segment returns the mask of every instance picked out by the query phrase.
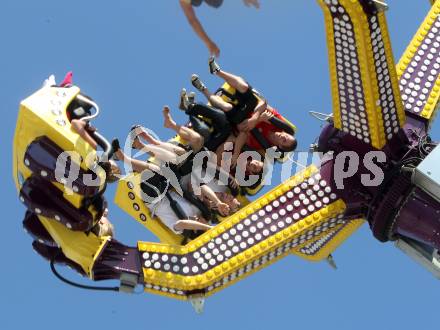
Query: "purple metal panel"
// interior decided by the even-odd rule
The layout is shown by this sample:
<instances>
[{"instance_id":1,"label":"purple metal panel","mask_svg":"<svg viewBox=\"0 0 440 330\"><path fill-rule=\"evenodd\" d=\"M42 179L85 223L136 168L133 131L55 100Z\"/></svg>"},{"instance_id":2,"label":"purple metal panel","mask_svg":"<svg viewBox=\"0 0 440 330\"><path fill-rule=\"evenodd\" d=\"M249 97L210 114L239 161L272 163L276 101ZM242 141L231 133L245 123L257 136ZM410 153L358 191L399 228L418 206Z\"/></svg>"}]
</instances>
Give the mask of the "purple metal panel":
<instances>
[{"instance_id":1,"label":"purple metal panel","mask_svg":"<svg viewBox=\"0 0 440 330\"><path fill-rule=\"evenodd\" d=\"M327 4L332 15L333 22L336 63L335 63L337 70L339 96L333 96L339 98L340 109L342 121L342 131L352 135L367 143L371 143L370 131L367 117L366 106L366 102L364 93L359 60L356 50L356 37L354 31L353 23L345 8L337 1Z\"/></svg>"},{"instance_id":2,"label":"purple metal panel","mask_svg":"<svg viewBox=\"0 0 440 330\"><path fill-rule=\"evenodd\" d=\"M43 136L31 143L27 149L24 158L24 163L33 173L53 182L57 182L55 173L58 159L59 157L64 151L48 138ZM91 196L96 195L99 191L99 186L89 186L84 183L84 174L92 174L96 180L96 174L90 171L86 172L82 169L80 169L78 178L72 182L72 187L75 193L82 195ZM72 161L69 156L66 163L66 167L65 171L69 171L71 167ZM68 177L67 172L62 174Z\"/></svg>"},{"instance_id":3,"label":"purple metal panel","mask_svg":"<svg viewBox=\"0 0 440 330\"><path fill-rule=\"evenodd\" d=\"M86 231L92 228L94 221L93 217L87 210L81 209L77 209L64 198L61 191L59 190L49 182L43 179L36 177L31 177L24 183L20 193L20 199L26 206L30 210L38 215L40 215L54 219L65 225L68 228L75 231Z\"/></svg>"},{"instance_id":4,"label":"purple metal panel","mask_svg":"<svg viewBox=\"0 0 440 330\"><path fill-rule=\"evenodd\" d=\"M411 238L412 239L440 250L440 203L435 200L423 191L420 189L416 188L409 196L399 210L399 212L392 229L393 234Z\"/></svg>"},{"instance_id":5,"label":"purple metal panel","mask_svg":"<svg viewBox=\"0 0 440 330\"><path fill-rule=\"evenodd\" d=\"M92 270L93 279L97 281L103 280L116 279L120 278L121 273L130 273L138 276L138 283L143 283L143 274L140 260L141 260L140 254L137 248L128 247L115 240L110 240L106 245L96 260Z\"/></svg>"},{"instance_id":6,"label":"purple metal panel","mask_svg":"<svg viewBox=\"0 0 440 330\"><path fill-rule=\"evenodd\" d=\"M332 190L328 178L318 173L299 183L264 207L247 216L244 220L233 226L217 237L193 252L185 255L176 255L152 252L147 252L142 255L144 267L165 272L170 272L178 275L193 276L207 272L226 261L255 246L269 237L272 237L286 228L324 208L338 199L338 195ZM291 242L292 246L296 246L328 230L345 221L342 217L335 217L317 226L316 231L312 231L301 240L297 239Z\"/></svg>"},{"instance_id":7,"label":"purple metal panel","mask_svg":"<svg viewBox=\"0 0 440 330\"><path fill-rule=\"evenodd\" d=\"M53 239L42 224L38 218L33 212L27 211L23 223L24 230L35 240L41 243L51 247L58 247L57 243Z\"/></svg>"},{"instance_id":8,"label":"purple metal panel","mask_svg":"<svg viewBox=\"0 0 440 330\"><path fill-rule=\"evenodd\" d=\"M440 71L440 16L437 16L436 20L427 33L425 38L421 43L414 56L400 79L400 88L406 112L417 115L420 115L425 106L429 96L435 86L435 83L439 75Z\"/></svg>"},{"instance_id":9,"label":"purple metal panel","mask_svg":"<svg viewBox=\"0 0 440 330\"><path fill-rule=\"evenodd\" d=\"M378 194L376 198L378 201L377 205L373 206L371 211L372 213L368 220L374 236L381 242L385 242L391 239L390 235L390 231L394 218L397 216L399 207L412 188L412 186L410 178L403 175L399 175L396 180L388 184L386 183L382 185L383 192Z\"/></svg>"}]
</instances>

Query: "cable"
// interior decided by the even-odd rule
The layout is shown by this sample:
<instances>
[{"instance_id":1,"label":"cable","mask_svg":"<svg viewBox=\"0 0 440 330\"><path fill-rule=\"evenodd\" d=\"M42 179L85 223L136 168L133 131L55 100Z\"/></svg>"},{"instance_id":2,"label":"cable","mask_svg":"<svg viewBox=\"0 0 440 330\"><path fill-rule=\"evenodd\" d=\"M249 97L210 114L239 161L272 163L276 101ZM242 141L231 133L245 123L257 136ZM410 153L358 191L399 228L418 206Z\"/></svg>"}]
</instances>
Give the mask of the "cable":
<instances>
[{"instance_id":1,"label":"cable","mask_svg":"<svg viewBox=\"0 0 440 330\"><path fill-rule=\"evenodd\" d=\"M55 258L58 256L54 256L51 260L50 262L50 266L53 273L58 279L67 284L74 287L87 290L100 291L114 291L119 292L119 288L117 287L101 287L84 285L73 282L65 278L60 274L57 271L55 267Z\"/></svg>"}]
</instances>

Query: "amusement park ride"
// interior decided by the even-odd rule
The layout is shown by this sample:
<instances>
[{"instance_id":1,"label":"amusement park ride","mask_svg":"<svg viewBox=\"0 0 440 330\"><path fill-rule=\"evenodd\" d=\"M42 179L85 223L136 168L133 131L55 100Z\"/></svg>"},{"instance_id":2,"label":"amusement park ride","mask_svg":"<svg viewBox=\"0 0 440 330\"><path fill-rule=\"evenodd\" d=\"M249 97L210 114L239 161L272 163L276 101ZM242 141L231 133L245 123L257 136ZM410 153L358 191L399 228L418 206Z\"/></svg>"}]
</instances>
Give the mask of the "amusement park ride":
<instances>
[{"instance_id":1,"label":"amusement park ride","mask_svg":"<svg viewBox=\"0 0 440 330\"><path fill-rule=\"evenodd\" d=\"M209 231L182 246L182 237L171 232L157 219L151 217L139 194L141 176L131 173L119 181L115 202L131 216L157 236L162 243L138 242L136 247L129 247L109 237L98 237L89 230L102 214L104 206L105 173L98 171L96 188L85 185L84 180L99 162L98 154L69 127L77 99L82 97L78 87L44 87L21 103L14 143L14 177L20 199L27 208L24 227L34 238L33 248L51 262L69 265L83 275L95 281L114 279L121 280L121 291L133 291L138 284L143 285L146 292L194 302L199 307L205 298L286 256L293 254L310 261L324 260L364 223L368 222L374 236L381 242L392 242L440 278L440 149L429 137L429 130L437 109L440 93L440 0L433 2L431 10L398 64L394 62L385 14L387 7L383 2L370 0L318 0L324 14L327 38L334 115L329 116L315 149L324 153L319 167L311 166L244 207ZM382 156L373 159L376 167L384 174L380 184L365 184L372 172L361 160L357 172L345 178L341 187L335 174L339 159L347 160L350 151L362 160L380 152ZM72 183L72 190L66 191L62 182L57 182L56 164L59 154L74 149L80 156L79 178ZM94 137L106 153L111 153L111 145L96 132Z\"/></svg>"}]
</instances>

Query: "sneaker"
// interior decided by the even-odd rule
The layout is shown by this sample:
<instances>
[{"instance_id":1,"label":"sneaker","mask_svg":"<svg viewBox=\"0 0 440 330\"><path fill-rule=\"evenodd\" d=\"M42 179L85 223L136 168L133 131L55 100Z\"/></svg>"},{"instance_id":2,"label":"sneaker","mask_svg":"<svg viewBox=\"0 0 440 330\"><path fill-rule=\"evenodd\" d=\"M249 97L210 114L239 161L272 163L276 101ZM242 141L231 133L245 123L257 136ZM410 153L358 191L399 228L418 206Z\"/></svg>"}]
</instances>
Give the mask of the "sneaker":
<instances>
[{"instance_id":1,"label":"sneaker","mask_svg":"<svg viewBox=\"0 0 440 330\"><path fill-rule=\"evenodd\" d=\"M43 87L50 87L58 85L56 84L56 80L55 77L53 74L51 75L46 79L45 80L43 83Z\"/></svg>"},{"instance_id":2,"label":"sneaker","mask_svg":"<svg viewBox=\"0 0 440 330\"><path fill-rule=\"evenodd\" d=\"M193 74L191 78L191 82L194 87L201 92L203 92L207 88L205 84L201 81L198 75L194 74Z\"/></svg>"},{"instance_id":3,"label":"sneaker","mask_svg":"<svg viewBox=\"0 0 440 330\"><path fill-rule=\"evenodd\" d=\"M60 85L60 87L69 87L73 86L73 72L71 71L67 73L64 78Z\"/></svg>"},{"instance_id":4,"label":"sneaker","mask_svg":"<svg viewBox=\"0 0 440 330\"><path fill-rule=\"evenodd\" d=\"M209 58L209 69L211 74L215 74L220 71L220 68L216 61L214 56L213 56Z\"/></svg>"},{"instance_id":5,"label":"sneaker","mask_svg":"<svg viewBox=\"0 0 440 330\"><path fill-rule=\"evenodd\" d=\"M113 151L115 152L121 149L120 146L119 140L115 138L116 139L113 139L111 144L112 146Z\"/></svg>"},{"instance_id":6,"label":"sneaker","mask_svg":"<svg viewBox=\"0 0 440 330\"><path fill-rule=\"evenodd\" d=\"M134 137L133 138L132 145L132 149L137 149L134 146L134 145L136 142L140 142L139 138L135 132L133 131L138 130L136 129L143 127L140 125L133 125L130 130L130 136Z\"/></svg>"},{"instance_id":7,"label":"sneaker","mask_svg":"<svg viewBox=\"0 0 440 330\"><path fill-rule=\"evenodd\" d=\"M133 125L130 130L131 131L133 131L137 129L143 127L140 125Z\"/></svg>"},{"instance_id":8,"label":"sneaker","mask_svg":"<svg viewBox=\"0 0 440 330\"><path fill-rule=\"evenodd\" d=\"M183 88L180 93L180 100L178 108L183 111L187 110L188 104L188 99L187 92L185 88Z\"/></svg>"},{"instance_id":9,"label":"sneaker","mask_svg":"<svg viewBox=\"0 0 440 330\"><path fill-rule=\"evenodd\" d=\"M195 99L196 95L195 92L190 92L187 96L189 102L191 103L195 103Z\"/></svg>"}]
</instances>

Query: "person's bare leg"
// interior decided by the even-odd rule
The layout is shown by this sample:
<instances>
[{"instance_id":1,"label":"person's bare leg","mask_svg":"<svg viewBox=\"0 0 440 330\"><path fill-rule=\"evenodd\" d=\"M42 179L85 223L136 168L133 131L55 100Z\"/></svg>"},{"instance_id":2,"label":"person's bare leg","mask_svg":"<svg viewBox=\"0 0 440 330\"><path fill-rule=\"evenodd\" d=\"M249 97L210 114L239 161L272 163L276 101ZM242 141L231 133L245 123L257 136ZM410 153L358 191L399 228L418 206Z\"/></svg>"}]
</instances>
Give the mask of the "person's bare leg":
<instances>
[{"instance_id":1,"label":"person's bare leg","mask_svg":"<svg viewBox=\"0 0 440 330\"><path fill-rule=\"evenodd\" d=\"M119 150L115 151L115 154L119 160L120 160L127 164L131 165L132 168L134 172L139 173L143 172L145 170L150 170L155 172L159 172L160 168L157 166L153 164L147 162L134 159L124 154L120 148Z\"/></svg>"},{"instance_id":2,"label":"person's bare leg","mask_svg":"<svg viewBox=\"0 0 440 330\"><path fill-rule=\"evenodd\" d=\"M212 106L225 112L231 111L233 109L233 105L223 100L220 96L214 94L210 96L208 100Z\"/></svg>"},{"instance_id":3,"label":"person's bare leg","mask_svg":"<svg viewBox=\"0 0 440 330\"><path fill-rule=\"evenodd\" d=\"M164 127L167 128L171 129L178 134L181 127L181 126L176 123L176 122L172 117L170 112L170 108L168 106L164 106L162 112L164 119Z\"/></svg>"},{"instance_id":4,"label":"person's bare leg","mask_svg":"<svg viewBox=\"0 0 440 330\"><path fill-rule=\"evenodd\" d=\"M189 128L184 126L181 126L178 132L179 136L189 144L191 148L194 152L197 152L201 150L204 144L204 138L198 133L192 129Z\"/></svg>"},{"instance_id":5,"label":"person's bare leg","mask_svg":"<svg viewBox=\"0 0 440 330\"><path fill-rule=\"evenodd\" d=\"M174 229L177 231L190 230L198 230L205 231L209 230L214 227L194 220L180 220L174 225Z\"/></svg>"},{"instance_id":6,"label":"person's bare leg","mask_svg":"<svg viewBox=\"0 0 440 330\"><path fill-rule=\"evenodd\" d=\"M224 71L220 70L215 73L216 75L224 80L230 85L234 88L241 93L245 93L248 90L249 86L243 78Z\"/></svg>"},{"instance_id":7,"label":"person's bare leg","mask_svg":"<svg viewBox=\"0 0 440 330\"><path fill-rule=\"evenodd\" d=\"M170 152L175 154L179 156L184 154L186 153L185 149L184 149L181 147L168 142L161 142L161 144L156 147L158 147L162 148L162 149Z\"/></svg>"},{"instance_id":8,"label":"person's bare leg","mask_svg":"<svg viewBox=\"0 0 440 330\"><path fill-rule=\"evenodd\" d=\"M171 154L178 155L182 155L186 152L183 148L167 142L163 142L155 138L148 133L144 129L138 136L146 140L150 144L145 144L139 141L136 145L136 149L139 149L140 146L142 151L146 151L151 154L154 153L154 156L159 158L164 161L171 161L172 157ZM166 151L167 153L163 153Z\"/></svg>"},{"instance_id":9,"label":"person's bare leg","mask_svg":"<svg viewBox=\"0 0 440 330\"><path fill-rule=\"evenodd\" d=\"M230 104L226 102L219 96L214 94L207 88L203 84L204 88L203 89L199 89L199 90L206 98L212 106L225 112L232 110L233 106Z\"/></svg>"},{"instance_id":10,"label":"person's bare leg","mask_svg":"<svg viewBox=\"0 0 440 330\"><path fill-rule=\"evenodd\" d=\"M147 132L145 131L141 131L143 132L138 135L147 141L151 145L153 145L161 148L170 152L175 153L179 155L181 155L185 153L184 149L180 147L170 143L161 141L155 138Z\"/></svg>"},{"instance_id":11,"label":"person's bare leg","mask_svg":"<svg viewBox=\"0 0 440 330\"><path fill-rule=\"evenodd\" d=\"M155 138L142 128L140 127L136 129L136 136L139 138L141 138L148 142L148 144L158 145L162 142L161 141Z\"/></svg>"},{"instance_id":12,"label":"person's bare leg","mask_svg":"<svg viewBox=\"0 0 440 330\"><path fill-rule=\"evenodd\" d=\"M140 150L144 148L145 144L146 143L141 142L139 139L135 139L132 144L132 148L138 150Z\"/></svg>"},{"instance_id":13,"label":"person's bare leg","mask_svg":"<svg viewBox=\"0 0 440 330\"><path fill-rule=\"evenodd\" d=\"M185 153L185 149L173 145L168 143L160 142L160 145L145 144L141 142L139 143L143 146L138 150L148 153L152 157L154 157L159 160L165 162L170 162L175 164L178 163L177 157ZM117 158L119 159L118 153L115 153ZM177 147L177 153L175 152Z\"/></svg>"},{"instance_id":14,"label":"person's bare leg","mask_svg":"<svg viewBox=\"0 0 440 330\"><path fill-rule=\"evenodd\" d=\"M80 136L96 150L97 148L97 144L96 142L90 135L87 131L86 128L87 123L81 120L75 119L74 118L71 122L71 126L74 131Z\"/></svg>"},{"instance_id":15,"label":"person's bare leg","mask_svg":"<svg viewBox=\"0 0 440 330\"><path fill-rule=\"evenodd\" d=\"M167 147L171 146L175 147L176 146L169 144L163 143L160 145L146 145L144 149L146 152L151 153L153 154L155 158L164 162L170 162L174 164L178 164L178 158L179 154L170 149L174 149L172 148L167 149ZM183 152L184 154L184 149L180 148Z\"/></svg>"},{"instance_id":16,"label":"person's bare leg","mask_svg":"<svg viewBox=\"0 0 440 330\"><path fill-rule=\"evenodd\" d=\"M169 107L164 107L163 111L164 121L164 127L169 128L176 132L183 140L187 141L193 150L197 152L202 148L204 141L202 136L193 130L187 127L179 125L175 122L170 113Z\"/></svg>"}]
</instances>

